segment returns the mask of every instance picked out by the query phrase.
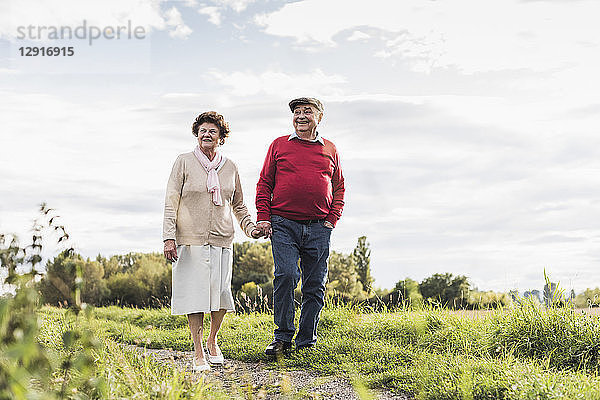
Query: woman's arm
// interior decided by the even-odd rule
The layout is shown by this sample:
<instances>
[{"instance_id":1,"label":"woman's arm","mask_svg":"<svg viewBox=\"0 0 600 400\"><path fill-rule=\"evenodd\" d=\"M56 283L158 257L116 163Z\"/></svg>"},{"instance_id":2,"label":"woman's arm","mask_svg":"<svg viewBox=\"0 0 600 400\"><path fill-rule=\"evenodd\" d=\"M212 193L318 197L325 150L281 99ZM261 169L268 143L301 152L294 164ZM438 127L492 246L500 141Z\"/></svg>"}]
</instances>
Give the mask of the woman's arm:
<instances>
[{"instance_id":1,"label":"woman's arm","mask_svg":"<svg viewBox=\"0 0 600 400\"><path fill-rule=\"evenodd\" d=\"M236 167L235 172L235 187L233 197L231 204L232 210L242 229L247 236L253 238L257 238L261 236L260 231L257 230L255 225L251 218L243 199L243 193L238 172Z\"/></svg>"},{"instance_id":2,"label":"woman's arm","mask_svg":"<svg viewBox=\"0 0 600 400\"><path fill-rule=\"evenodd\" d=\"M164 253L166 258L172 261L176 261L177 255L175 246L176 232L176 225L177 213L179 206L184 180L184 162L180 155L174 163L167 185L164 210L163 229Z\"/></svg>"}]
</instances>

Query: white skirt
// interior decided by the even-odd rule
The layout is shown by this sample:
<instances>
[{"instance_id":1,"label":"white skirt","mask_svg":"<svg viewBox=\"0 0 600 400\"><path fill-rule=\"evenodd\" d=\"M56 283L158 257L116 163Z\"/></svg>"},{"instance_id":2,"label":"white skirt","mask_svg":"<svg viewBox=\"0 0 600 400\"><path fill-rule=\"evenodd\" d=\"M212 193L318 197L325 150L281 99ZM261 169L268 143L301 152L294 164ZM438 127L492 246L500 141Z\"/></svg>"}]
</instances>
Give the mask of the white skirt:
<instances>
[{"instance_id":1,"label":"white skirt","mask_svg":"<svg viewBox=\"0 0 600 400\"><path fill-rule=\"evenodd\" d=\"M232 268L232 249L208 245L199 246L189 245L178 245L177 250L178 259L172 269L172 285L171 314L176 315L216 311L223 309L230 311L235 311L231 288Z\"/></svg>"}]
</instances>

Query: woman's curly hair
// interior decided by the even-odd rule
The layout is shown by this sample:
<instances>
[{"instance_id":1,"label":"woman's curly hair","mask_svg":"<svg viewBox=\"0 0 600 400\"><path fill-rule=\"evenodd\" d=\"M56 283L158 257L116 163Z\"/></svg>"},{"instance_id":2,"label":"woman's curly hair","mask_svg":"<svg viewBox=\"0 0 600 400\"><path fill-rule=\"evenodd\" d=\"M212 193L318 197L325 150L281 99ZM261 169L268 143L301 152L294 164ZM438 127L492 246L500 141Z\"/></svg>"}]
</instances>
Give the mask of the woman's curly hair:
<instances>
[{"instance_id":1,"label":"woman's curly hair","mask_svg":"<svg viewBox=\"0 0 600 400\"><path fill-rule=\"evenodd\" d=\"M229 125L224 119L222 115L214 111L208 111L201 114L196 118L192 126L192 132L195 137L198 137L198 132L200 125L207 122L215 124L219 128L220 145L223 145L225 138L229 136L230 131L229 129Z\"/></svg>"}]
</instances>

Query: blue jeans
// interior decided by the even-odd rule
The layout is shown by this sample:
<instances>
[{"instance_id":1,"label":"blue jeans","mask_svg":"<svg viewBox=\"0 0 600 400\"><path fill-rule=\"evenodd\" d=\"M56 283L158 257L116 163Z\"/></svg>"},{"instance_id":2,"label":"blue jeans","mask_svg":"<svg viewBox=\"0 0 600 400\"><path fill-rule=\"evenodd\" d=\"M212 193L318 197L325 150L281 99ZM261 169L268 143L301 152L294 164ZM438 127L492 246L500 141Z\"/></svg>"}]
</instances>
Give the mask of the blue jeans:
<instances>
[{"instance_id":1,"label":"blue jeans","mask_svg":"<svg viewBox=\"0 0 600 400\"><path fill-rule=\"evenodd\" d=\"M325 227L321 221L304 224L275 215L271 216L272 231L272 249L275 267L274 274L274 322L277 327L274 332L275 339L287 342L291 342L295 332L294 317L295 313L294 296L294 290L300 278L302 279L301 291L302 295L302 302L298 333L295 339L296 346L310 345L315 344L317 339L316 330L320 312L324 305L324 298L327 276L327 261L329 254L330 237L332 229ZM300 267L297 266L300 258Z\"/></svg>"}]
</instances>

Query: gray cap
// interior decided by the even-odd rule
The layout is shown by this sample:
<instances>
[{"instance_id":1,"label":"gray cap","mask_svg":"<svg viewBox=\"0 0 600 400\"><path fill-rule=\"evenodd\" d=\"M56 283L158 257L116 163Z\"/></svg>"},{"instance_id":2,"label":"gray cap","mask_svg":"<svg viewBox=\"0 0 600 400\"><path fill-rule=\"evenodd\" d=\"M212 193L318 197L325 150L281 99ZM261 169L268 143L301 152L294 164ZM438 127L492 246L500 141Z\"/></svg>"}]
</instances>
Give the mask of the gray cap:
<instances>
[{"instance_id":1,"label":"gray cap","mask_svg":"<svg viewBox=\"0 0 600 400\"><path fill-rule=\"evenodd\" d=\"M300 98L296 98L289 102L289 106L292 112L293 112L296 106L303 104L307 104L312 105L316 107L318 111L322 113L324 109L322 104L318 99L309 97L302 97Z\"/></svg>"}]
</instances>

